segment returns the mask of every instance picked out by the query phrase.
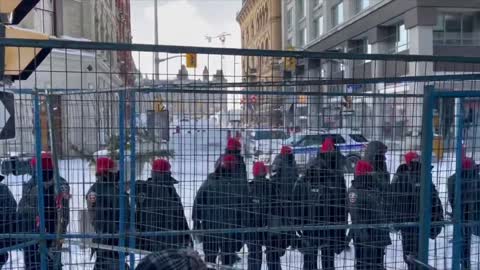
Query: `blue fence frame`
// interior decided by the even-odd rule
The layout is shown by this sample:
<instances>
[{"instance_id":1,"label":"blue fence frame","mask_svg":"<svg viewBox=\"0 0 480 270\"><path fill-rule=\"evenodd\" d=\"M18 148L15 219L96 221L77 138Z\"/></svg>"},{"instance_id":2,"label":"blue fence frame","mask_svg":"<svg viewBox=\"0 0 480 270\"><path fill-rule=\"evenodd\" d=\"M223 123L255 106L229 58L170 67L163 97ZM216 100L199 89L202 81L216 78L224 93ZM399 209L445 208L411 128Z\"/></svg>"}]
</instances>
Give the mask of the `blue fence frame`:
<instances>
[{"instance_id":1,"label":"blue fence frame","mask_svg":"<svg viewBox=\"0 0 480 270\"><path fill-rule=\"evenodd\" d=\"M463 106L464 98L480 97L480 91L456 91L436 89L432 86L425 86L424 91L422 125L422 164L431 164L432 160L433 146L433 116L434 104L438 99L447 98L456 98L455 149L455 155L456 159L455 166L455 171L460 172L462 169L463 147L463 133L464 121ZM420 241L419 250L419 261L428 265L429 253L429 232L431 225L431 185L432 175L427 165L422 167L421 208L419 228L419 237ZM456 173L454 189L455 205L453 211L453 219L451 223L454 231L453 238L452 258L451 269L456 270L460 270L461 260L461 253L463 241L462 236L463 223L462 216L462 195L462 180L460 174Z\"/></svg>"},{"instance_id":2,"label":"blue fence frame","mask_svg":"<svg viewBox=\"0 0 480 270\"><path fill-rule=\"evenodd\" d=\"M0 39L0 46L39 47L90 50L123 50L151 52L156 51L176 53L192 52L196 53L249 56L292 57L304 58L389 60L449 62L456 63L480 63L480 58L422 56L404 55L364 55L358 54L295 52L209 48L126 44L116 44L51 40L47 41ZM127 92L128 88L115 90L119 96L119 119L120 141L119 158L120 176L119 187L123 192L126 187L125 160L127 156L126 143L130 143L130 194L132 198L130 206L130 216L126 210L127 201L126 194L122 192L119 199L121 207L120 214L119 247L135 248L135 235L171 235L183 233L172 231L161 231L138 234L135 230L135 191L136 127L136 119L135 94L139 92L161 92L167 89L145 88ZM436 100L443 98L456 98L461 105L464 98L480 97L480 91L445 91L426 85L423 96L422 141L422 164L431 164L433 148L433 110ZM432 174L428 166L423 166L422 173L420 223L396 224L397 227L418 226L420 243L418 253L420 262L426 265L429 263L429 238L431 223L431 212ZM461 74L459 75L442 75L382 78L335 79L295 81L295 85L323 85L353 82L366 84L371 83L440 81L451 80L478 80L479 74ZM43 189L39 188L38 207L40 223L39 234L19 236L19 238L29 241L0 250L9 251L30 245L40 244L41 269L46 270L48 251L46 244L47 239L56 239L57 235L46 233ZM446 221L442 224L454 224L453 252L451 269L460 269L462 238L461 192L461 180L458 173L455 182L455 206L453 223ZM35 176L38 186L44 186L41 171L42 138L40 114L41 93L34 90L22 89L23 93L30 91L34 98L35 155L37 160ZM457 105L456 122L456 171L461 171L463 128L463 111ZM374 97L380 95L384 97L422 97L418 94L390 94L356 93L351 96ZM65 234L63 238L105 238L117 235L77 234ZM208 90L214 94L264 94L260 91L246 91ZM203 89L187 89L168 89L171 93L188 91L195 93L205 93ZM285 91L277 95L319 95L312 92L291 92ZM125 257L127 252L120 252L119 269L125 269ZM361 226L348 225L344 226L324 226L324 229L339 228L355 228ZM98 91L90 92L78 89L63 94L98 93ZM127 94L130 101L130 119L126 119ZM388 228L390 224L374 224L371 228ZM274 229L282 232L281 228L261 228L254 231L270 231ZM126 122L129 121L131 131L127 139L126 132ZM304 231L318 229L317 227L302 227L297 228ZM321 93L326 96L340 96L344 93ZM130 264L135 263L135 254L129 253ZM233 230L217 230L221 232L243 232L234 228ZM295 226L289 226L282 230L294 230ZM197 230L191 234L201 234L206 231ZM228 85L233 87L244 85L242 83ZM64 90L58 89L58 93L62 94ZM369 226L361 225L363 229ZM212 83L208 87L215 87ZM279 87L286 86L280 83ZM251 231L250 228L242 231Z\"/></svg>"}]
</instances>

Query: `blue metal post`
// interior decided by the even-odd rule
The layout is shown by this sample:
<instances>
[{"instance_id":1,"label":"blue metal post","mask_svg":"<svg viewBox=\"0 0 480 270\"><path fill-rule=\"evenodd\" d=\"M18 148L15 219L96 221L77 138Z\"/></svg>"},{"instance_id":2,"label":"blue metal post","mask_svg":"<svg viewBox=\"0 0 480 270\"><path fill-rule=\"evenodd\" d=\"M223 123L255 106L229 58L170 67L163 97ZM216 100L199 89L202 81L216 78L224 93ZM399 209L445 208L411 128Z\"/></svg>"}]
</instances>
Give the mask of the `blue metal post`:
<instances>
[{"instance_id":1,"label":"blue metal post","mask_svg":"<svg viewBox=\"0 0 480 270\"><path fill-rule=\"evenodd\" d=\"M433 145L433 122L434 92L434 86L426 86L424 89L422 125L422 165L423 163L421 174L421 188L419 230L419 248L418 252L420 261L425 264L428 264L429 252L429 241L431 222L431 197L432 189L431 185L432 179L431 169Z\"/></svg>"},{"instance_id":2,"label":"blue metal post","mask_svg":"<svg viewBox=\"0 0 480 270\"><path fill-rule=\"evenodd\" d=\"M125 91L121 91L119 94L119 171L120 175L119 184L120 193L119 191L120 214L119 235L120 233L119 246L121 247L125 247L126 241L125 233L126 231L126 209L125 168L125 146L126 142L125 135L125 112L126 108L125 99ZM120 270L125 270L125 252L120 252L120 256L119 262Z\"/></svg>"},{"instance_id":3,"label":"blue metal post","mask_svg":"<svg viewBox=\"0 0 480 270\"><path fill-rule=\"evenodd\" d=\"M136 200L136 162L136 104L135 100L136 91L130 91L130 163L130 168L131 172L130 179L130 199L131 197L130 206L130 232L129 247L133 249L135 248L135 238ZM135 260L135 254L131 252L130 257L130 268L134 270Z\"/></svg>"},{"instance_id":4,"label":"blue metal post","mask_svg":"<svg viewBox=\"0 0 480 270\"><path fill-rule=\"evenodd\" d=\"M462 206L461 208L462 200L462 185L461 187L462 182L461 173L462 169L463 147L462 141L463 139L463 126L464 122L463 107L463 98L457 98L455 103L456 107L456 165L454 198L453 221L454 228L453 235L452 270L460 270L461 254L463 237L462 236Z\"/></svg>"},{"instance_id":5,"label":"blue metal post","mask_svg":"<svg viewBox=\"0 0 480 270\"><path fill-rule=\"evenodd\" d=\"M39 95L35 93L34 98L34 117L35 139L35 154L37 162L36 161L35 173L36 177L38 194L37 198L38 208L38 213L40 221L40 240L41 270L47 270L47 262L48 250L46 244L46 240L45 215L44 192L44 185L42 171L42 160L41 156L42 152L41 124L40 115L41 112L40 107L40 102Z\"/></svg>"}]
</instances>

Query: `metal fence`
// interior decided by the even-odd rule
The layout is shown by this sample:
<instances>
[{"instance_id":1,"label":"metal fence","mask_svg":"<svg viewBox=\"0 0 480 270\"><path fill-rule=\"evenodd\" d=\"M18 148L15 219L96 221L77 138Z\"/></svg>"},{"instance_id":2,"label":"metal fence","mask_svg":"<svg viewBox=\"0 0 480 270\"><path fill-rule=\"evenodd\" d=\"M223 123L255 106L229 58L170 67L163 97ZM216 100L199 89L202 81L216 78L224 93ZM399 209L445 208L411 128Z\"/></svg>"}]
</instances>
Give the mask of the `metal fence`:
<instances>
[{"instance_id":1,"label":"metal fence","mask_svg":"<svg viewBox=\"0 0 480 270\"><path fill-rule=\"evenodd\" d=\"M480 176L476 165L480 106L480 92L477 86L480 58L297 52L95 43L57 40L44 41L1 39L0 46L50 48L52 52L27 80L4 85L0 115L2 174L1 252L5 269L94 269L134 269L147 254L173 248L193 248L212 269L476 269L480 263L479 237L480 209ZM105 53L129 55L135 59L138 70L120 72L103 59ZM161 60L159 74L147 73L156 54ZM183 54L195 54L197 67L187 68ZM135 77L135 83L129 86L119 82L130 76Z\"/></svg>"}]
</instances>

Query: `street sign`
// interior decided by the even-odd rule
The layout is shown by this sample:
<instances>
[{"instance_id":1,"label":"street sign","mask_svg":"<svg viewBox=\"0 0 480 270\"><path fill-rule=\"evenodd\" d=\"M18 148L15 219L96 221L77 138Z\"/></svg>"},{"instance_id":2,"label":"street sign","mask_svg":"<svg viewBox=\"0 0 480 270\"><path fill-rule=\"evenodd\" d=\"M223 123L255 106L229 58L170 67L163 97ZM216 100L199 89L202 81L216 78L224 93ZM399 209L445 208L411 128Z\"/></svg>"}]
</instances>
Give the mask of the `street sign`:
<instances>
[{"instance_id":1,"label":"street sign","mask_svg":"<svg viewBox=\"0 0 480 270\"><path fill-rule=\"evenodd\" d=\"M187 53L186 56L186 64L187 68L196 68L197 66L197 54L191 53Z\"/></svg>"},{"instance_id":2,"label":"street sign","mask_svg":"<svg viewBox=\"0 0 480 270\"><path fill-rule=\"evenodd\" d=\"M12 139L15 138L15 117L14 100L14 96L12 93L0 92L0 140Z\"/></svg>"}]
</instances>

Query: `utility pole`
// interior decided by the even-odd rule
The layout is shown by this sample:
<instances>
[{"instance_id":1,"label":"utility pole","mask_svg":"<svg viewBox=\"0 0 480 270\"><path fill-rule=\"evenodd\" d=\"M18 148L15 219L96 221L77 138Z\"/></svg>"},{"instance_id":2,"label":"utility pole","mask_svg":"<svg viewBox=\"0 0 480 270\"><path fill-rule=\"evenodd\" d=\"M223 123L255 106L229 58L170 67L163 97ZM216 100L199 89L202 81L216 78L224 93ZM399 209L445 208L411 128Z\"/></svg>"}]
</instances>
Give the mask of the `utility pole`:
<instances>
[{"instance_id":1,"label":"utility pole","mask_svg":"<svg viewBox=\"0 0 480 270\"><path fill-rule=\"evenodd\" d=\"M158 45L158 0L155 0L154 3L154 10L155 14L154 19L154 27L155 45ZM159 63L160 63L157 50L154 53L154 65L155 63L154 72L155 76L154 77L155 79L153 80L159 82Z\"/></svg>"}]
</instances>

